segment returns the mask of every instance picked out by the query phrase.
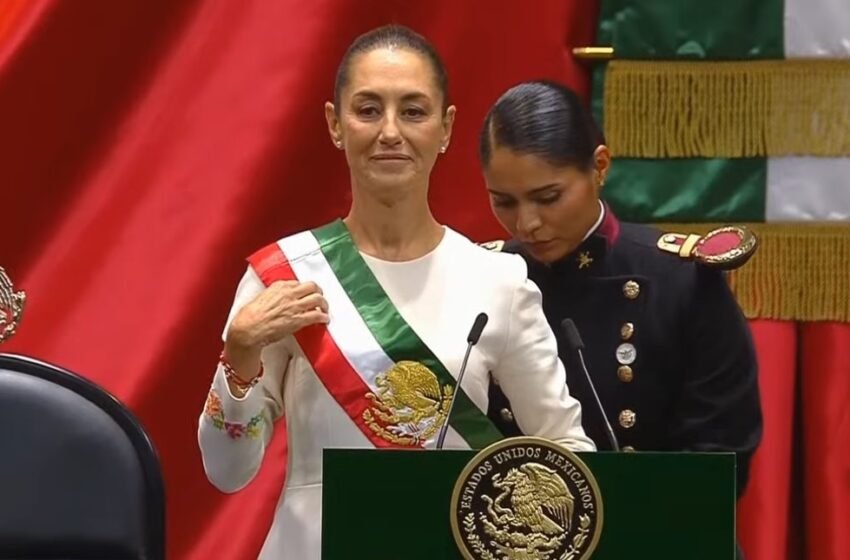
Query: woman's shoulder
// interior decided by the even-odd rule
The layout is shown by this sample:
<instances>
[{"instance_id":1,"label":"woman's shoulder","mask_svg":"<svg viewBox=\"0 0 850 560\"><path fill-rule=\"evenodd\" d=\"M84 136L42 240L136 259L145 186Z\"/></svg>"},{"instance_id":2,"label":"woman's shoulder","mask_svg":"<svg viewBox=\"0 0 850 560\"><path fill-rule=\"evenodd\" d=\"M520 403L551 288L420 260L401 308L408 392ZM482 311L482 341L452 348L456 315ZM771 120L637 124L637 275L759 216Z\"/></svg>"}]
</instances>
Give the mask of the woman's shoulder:
<instances>
[{"instance_id":1,"label":"woman's shoulder","mask_svg":"<svg viewBox=\"0 0 850 560\"><path fill-rule=\"evenodd\" d=\"M654 227L641 224L622 223L620 233L616 241L609 249L610 253L606 258L607 273L613 276L624 275L633 275L656 285L655 291L665 294L664 300L670 302L681 298L690 299L696 288L700 277L704 275L717 276L718 272L701 266L692 260L659 249L657 243L664 235L662 231Z\"/></svg>"},{"instance_id":2,"label":"woman's shoulder","mask_svg":"<svg viewBox=\"0 0 850 560\"><path fill-rule=\"evenodd\" d=\"M452 251L457 254L453 257L458 265L469 271L469 274L490 283L502 284L515 286L525 281L528 275L527 266L524 260L518 255L501 251L497 244L477 244L462 234L452 230L447 230L451 238Z\"/></svg>"}]
</instances>

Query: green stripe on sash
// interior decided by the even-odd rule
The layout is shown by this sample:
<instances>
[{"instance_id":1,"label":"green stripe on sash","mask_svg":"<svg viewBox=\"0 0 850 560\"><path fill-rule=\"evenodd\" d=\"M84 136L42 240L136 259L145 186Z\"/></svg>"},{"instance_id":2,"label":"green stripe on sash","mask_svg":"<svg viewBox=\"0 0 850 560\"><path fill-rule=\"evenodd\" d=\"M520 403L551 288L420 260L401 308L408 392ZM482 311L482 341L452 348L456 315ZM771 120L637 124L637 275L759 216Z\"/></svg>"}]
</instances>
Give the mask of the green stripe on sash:
<instances>
[{"instance_id":1,"label":"green stripe on sash","mask_svg":"<svg viewBox=\"0 0 850 560\"><path fill-rule=\"evenodd\" d=\"M337 221L312 231L318 242L327 261L350 299L379 344L390 359L397 363L404 360L420 362L436 374L441 384L456 387L455 379L437 357L406 322L381 286L355 246L348 230L342 221ZM464 439L471 448L480 449L502 438L501 434L485 414L469 398L463 391L458 391L449 423Z\"/></svg>"}]
</instances>

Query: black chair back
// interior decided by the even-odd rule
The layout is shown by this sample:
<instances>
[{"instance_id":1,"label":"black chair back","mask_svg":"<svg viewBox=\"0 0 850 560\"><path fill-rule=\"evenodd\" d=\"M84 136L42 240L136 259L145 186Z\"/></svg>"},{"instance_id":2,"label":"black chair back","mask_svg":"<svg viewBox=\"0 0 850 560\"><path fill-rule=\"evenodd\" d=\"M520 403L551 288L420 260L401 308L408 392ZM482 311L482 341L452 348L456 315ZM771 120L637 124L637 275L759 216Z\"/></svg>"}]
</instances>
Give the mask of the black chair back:
<instances>
[{"instance_id":1,"label":"black chair back","mask_svg":"<svg viewBox=\"0 0 850 560\"><path fill-rule=\"evenodd\" d=\"M165 554L165 514L164 489L159 461L152 443L135 417L120 402L98 386L64 369L23 356L0 353L0 558L68 560L105 559L162 560Z\"/></svg>"}]
</instances>

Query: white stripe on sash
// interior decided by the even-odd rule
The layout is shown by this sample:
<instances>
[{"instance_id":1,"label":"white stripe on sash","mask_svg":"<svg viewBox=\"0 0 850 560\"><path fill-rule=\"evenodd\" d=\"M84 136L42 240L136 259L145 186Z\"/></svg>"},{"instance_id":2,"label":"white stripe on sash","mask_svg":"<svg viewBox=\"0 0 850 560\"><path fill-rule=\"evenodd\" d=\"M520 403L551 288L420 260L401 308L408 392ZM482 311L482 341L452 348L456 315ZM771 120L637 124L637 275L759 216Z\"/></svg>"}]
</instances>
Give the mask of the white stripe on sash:
<instances>
[{"instance_id":1,"label":"white stripe on sash","mask_svg":"<svg viewBox=\"0 0 850 560\"><path fill-rule=\"evenodd\" d=\"M301 282L310 281L314 282L321 288L328 303L330 321L327 327L330 334L342 354L373 392L377 392L376 376L390 369L395 364L386 354L372 333L332 270L320 248L317 240L311 232L305 231L278 241L278 245L286 257L292 270ZM446 440L446 446L454 448L469 448L464 439L450 425ZM427 440L426 447L434 446L436 437Z\"/></svg>"}]
</instances>

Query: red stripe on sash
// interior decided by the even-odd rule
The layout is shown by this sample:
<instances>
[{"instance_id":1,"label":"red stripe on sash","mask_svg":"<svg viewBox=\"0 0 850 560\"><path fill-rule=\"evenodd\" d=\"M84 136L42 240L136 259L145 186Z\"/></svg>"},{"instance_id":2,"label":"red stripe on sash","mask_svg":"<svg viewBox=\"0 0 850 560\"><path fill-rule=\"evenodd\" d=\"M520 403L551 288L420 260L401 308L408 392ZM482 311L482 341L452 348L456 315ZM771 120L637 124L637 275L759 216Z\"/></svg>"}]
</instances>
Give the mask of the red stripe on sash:
<instances>
[{"instance_id":1,"label":"red stripe on sash","mask_svg":"<svg viewBox=\"0 0 850 560\"><path fill-rule=\"evenodd\" d=\"M377 447L410 449L410 447L394 444L378 436L366 423L363 417L365 411L371 407L371 401L365 397L372 390L353 368L334 341L325 325L318 324L303 328L293 335L322 383L331 395L344 410L361 431ZM266 286L276 281L307 281L297 278L280 246L275 243L267 246L250 256L248 260L252 267Z\"/></svg>"}]
</instances>

